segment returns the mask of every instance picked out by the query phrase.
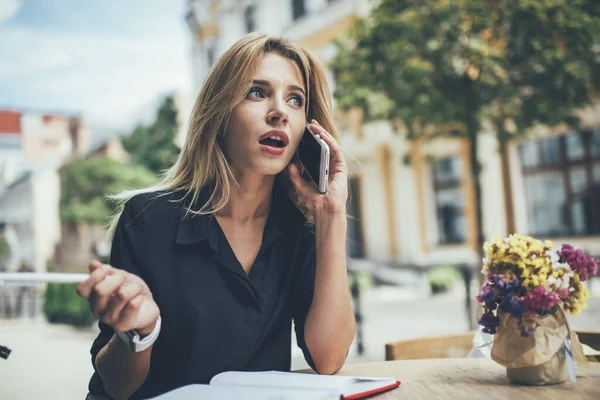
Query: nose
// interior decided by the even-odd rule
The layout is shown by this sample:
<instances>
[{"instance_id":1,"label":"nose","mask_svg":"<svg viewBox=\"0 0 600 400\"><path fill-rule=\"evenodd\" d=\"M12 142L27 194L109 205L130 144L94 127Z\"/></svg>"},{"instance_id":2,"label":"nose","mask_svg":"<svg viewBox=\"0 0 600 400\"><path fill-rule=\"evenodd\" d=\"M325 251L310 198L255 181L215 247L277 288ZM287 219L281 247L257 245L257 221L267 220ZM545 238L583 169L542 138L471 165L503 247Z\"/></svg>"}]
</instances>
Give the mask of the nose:
<instances>
[{"instance_id":1,"label":"nose","mask_svg":"<svg viewBox=\"0 0 600 400\"><path fill-rule=\"evenodd\" d=\"M269 111L267 115L267 120L269 124L273 126L276 125L283 125L283 126L287 125L289 119L287 111L285 108L285 101L282 99L273 99L273 101L271 102Z\"/></svg>"}]
</instances>

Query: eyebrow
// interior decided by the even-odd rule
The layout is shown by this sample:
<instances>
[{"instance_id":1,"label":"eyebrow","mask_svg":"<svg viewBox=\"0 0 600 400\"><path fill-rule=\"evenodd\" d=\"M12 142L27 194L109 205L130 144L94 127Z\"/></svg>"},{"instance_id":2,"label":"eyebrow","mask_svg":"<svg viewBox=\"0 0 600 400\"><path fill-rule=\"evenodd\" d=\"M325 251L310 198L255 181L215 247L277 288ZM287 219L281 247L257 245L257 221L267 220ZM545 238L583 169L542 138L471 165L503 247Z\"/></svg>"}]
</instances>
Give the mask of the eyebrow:
<instances>
[{"instance_id":1,"label":"eyebrow","mask_svg":"<svg viewBox=\"0 0 600 400\"><path fill-rule=\"evenodd\" d=\"M271 85L269 81L263 80L259 80L255 79L254 81L253 79L253 84L269 87L271 87ZM289 84L288 89L300 91L306 98L306 95L304 89L296 85L290 85Z\"/></svg>"}]
</instances>

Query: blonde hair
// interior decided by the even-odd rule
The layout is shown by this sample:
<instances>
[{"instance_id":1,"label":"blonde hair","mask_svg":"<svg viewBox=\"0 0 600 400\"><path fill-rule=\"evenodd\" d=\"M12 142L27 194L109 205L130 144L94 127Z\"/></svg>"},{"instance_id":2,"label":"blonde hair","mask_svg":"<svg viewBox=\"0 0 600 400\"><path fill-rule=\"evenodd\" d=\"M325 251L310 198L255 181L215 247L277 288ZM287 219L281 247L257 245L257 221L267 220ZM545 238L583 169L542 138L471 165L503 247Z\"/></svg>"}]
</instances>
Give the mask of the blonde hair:
<instances>
[{"instance_id":1,"label":"blonde hair","mask_svg":"<svg viewBox=\"0 0 600 400\"><path fill-rule=\"evenodd\" d=\"M307 94L306 108L307 120L316 119L334 138L338 138L338 131L333 115L331 104L331 96L324 69L313 54L307 50L280 37L272 37L257 33L251 33L240 39L217 60L210 70L197 97L190 119L187 137L174 165L165 172L161 180L155 185L147 188L125 191L108 197L118 203L119 212L109 222L108 236L112 238L125 203L138 194L161 192L185 191L183 198L191 197L191 204L196 204L202 188L209 184L211 189L208 201L198 210L191 209L187 211L198 214L211 214L220 210L227 204L231 190L231 185L235 180L232 169L222 146L223 136L233 110L246 96L264 54L273 52L291 60L298 66L303 76ZM312 218L306 207L302 205L290 182L287 182L291 199L308 218ZM211 203L219 196L216 204Z\"/></svg>"}]
</instances>

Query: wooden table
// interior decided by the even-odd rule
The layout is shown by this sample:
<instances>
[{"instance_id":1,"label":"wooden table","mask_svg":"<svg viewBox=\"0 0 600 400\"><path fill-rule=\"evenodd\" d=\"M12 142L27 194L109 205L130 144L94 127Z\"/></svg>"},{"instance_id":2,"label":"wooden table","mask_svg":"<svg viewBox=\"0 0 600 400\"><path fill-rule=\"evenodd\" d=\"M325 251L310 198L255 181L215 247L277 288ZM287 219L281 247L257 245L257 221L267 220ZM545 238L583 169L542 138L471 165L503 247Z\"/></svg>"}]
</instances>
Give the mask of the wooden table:
<instances>
[{"instance_id":1,"label":"wooden table","mask_svg":"<svg viewBox=\"0 0 600 400\"><path fill-rule=\"evenodd\" d=\"M455 359L406 360L345 365L337 374L356 376L391 376L402 382L400 387L389 392L374 396L374 400L383 400L400 399L404 400L419 399L428 400L447 399L526 400L549 399L600 399L600 363L588 363L586 367L577 368L577 383L566 382L561 384L545 386L529 386L513 384L507 378L505 368L490 359L459 358Z\"/></svg>"}]
</instances>

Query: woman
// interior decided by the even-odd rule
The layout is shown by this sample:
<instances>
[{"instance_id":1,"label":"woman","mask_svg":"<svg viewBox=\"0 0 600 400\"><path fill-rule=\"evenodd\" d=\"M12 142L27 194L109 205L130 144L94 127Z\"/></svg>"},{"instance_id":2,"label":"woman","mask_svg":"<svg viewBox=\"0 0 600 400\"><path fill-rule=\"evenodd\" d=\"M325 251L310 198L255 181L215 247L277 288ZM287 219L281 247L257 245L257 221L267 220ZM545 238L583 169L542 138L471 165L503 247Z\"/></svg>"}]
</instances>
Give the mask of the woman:
<instances>
[{"instance_id":1,"label":"woman","mask_svg":"<svg viewBox=\"0 0 600 400\"><path fill-rule=\"evenodd\" d=\"M215 374L228 370L290 370L292 319L298 343L311 367L321 374L332 374L342 366L354 335L355 323L351 306L345 259L347 168L338 143L324 70L309 52L280 39L250 33L232 46L215 64L208 75L194 107L187 139L175 164L156 187L118 196L126 204L111 226L113 237L110 266L91 262L89 279L78 286L78 293L89 301L93 312L101 317L100 332L91 349L95 372L88 386L92 394L107 395L115 399L148 398L191 383L207 383ZM292 159L308 120L312 133L320 135L331 148L329 192L320 195L315 186L303 179ZM146 344L134 347L118 332L135 330Z\"/></svg>"}]
</instances>

